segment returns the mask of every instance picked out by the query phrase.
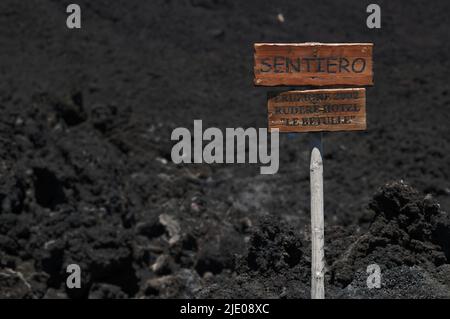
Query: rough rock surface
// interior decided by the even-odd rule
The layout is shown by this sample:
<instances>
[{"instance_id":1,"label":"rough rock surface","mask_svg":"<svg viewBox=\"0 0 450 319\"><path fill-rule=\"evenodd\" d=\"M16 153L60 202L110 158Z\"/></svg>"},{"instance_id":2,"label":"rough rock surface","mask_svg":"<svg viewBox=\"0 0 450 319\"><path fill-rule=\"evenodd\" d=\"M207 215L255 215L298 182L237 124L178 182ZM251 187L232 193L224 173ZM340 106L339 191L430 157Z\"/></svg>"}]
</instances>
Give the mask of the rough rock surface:
<instances>
[{"instance_id":1,"label":"rough rock surface","mask_svg":"<svg viewBox=\"0 0 450 319\"><path fill-rule=\"evenodd\" d=\"M83 18L82 30L66 30L65 3L53 0L29 1L2 0L0 6L0 112L0 298L12 298L248 297L309 298L310 265L308 143L306 134L280 136L280 169L277 175L261 176L257 165L174 165L171 161L171 131L177 127L192 128L193 119L202 119L204 127L266 127L266 89L253 87L252 76L253 42L374 42L375 86L367 89L368 131L325 134L325 202L327 277L327 298L446 297L450 285L449 256L450 152L448 79L450 43L447 39L449 1L434 1L432 6L423 1L378 1L384 11L381 30L367 30L365 5L359 1L179 1L79 0ZM382 288L369 290L365 285L367 265L377 262L383 272ZM82 289L66 289L67 265L77 263L82 269Z\"/></svg>"}]
</instances>

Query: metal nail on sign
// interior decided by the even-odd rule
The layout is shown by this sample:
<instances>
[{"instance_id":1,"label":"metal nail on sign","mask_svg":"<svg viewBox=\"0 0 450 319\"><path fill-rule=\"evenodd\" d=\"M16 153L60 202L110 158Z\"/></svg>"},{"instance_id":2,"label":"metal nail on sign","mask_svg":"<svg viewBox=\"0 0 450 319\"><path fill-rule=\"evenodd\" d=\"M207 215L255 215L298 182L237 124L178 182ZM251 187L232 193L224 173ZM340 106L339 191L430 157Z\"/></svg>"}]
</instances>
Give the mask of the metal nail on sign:
<instances>
[{"instance_id":1,"label":"metal nail on sign","mask_svg":"<svg viewBox=\"0 0 450 319\"><path fill-rule=\"evenodd\" d=\"M290 91L274 94L268 98L268 123L270 129L278 128L280 132L302 132L325 131L341 131L366 130L366 125L365 88L348 88L346 89L329 89Z\"/></svg>"},{"instance_id":2,"label":"metal nail on sign","mask_svg":"<svg viewBox=\"0 0 450 319\"><path fill-rule=\"evenodd\" d=\"M315 86L338 85L373 85L372 55L373 43L344 43L340 44L308 43L285 44L277 43L255 43L254 48L254 84L262 86L278 86L282 85L293 86L311 85Z\"/></svg>"}]
</instances>

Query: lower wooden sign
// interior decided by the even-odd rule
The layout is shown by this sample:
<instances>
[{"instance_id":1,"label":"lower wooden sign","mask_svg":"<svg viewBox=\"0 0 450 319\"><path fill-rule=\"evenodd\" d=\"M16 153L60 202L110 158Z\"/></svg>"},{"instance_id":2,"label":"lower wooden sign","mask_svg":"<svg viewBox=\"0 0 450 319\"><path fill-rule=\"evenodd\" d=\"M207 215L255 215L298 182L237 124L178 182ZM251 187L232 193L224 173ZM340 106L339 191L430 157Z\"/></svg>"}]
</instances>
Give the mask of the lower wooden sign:
<instances>
[{"instance_id":1,"label":"lower wooden sign","mask_svg":"<svg viewBox=\"0 0 450 319\"><path fill-rule=\"evenodd\" d=\"M327 89L295 91L289 91L270 95L268 101L268 125L270 130L278 128L280 132L303 132L326 131L343 131L366 130L365 88L349 88L347 89Z\"/></svg>"}]
</instances>

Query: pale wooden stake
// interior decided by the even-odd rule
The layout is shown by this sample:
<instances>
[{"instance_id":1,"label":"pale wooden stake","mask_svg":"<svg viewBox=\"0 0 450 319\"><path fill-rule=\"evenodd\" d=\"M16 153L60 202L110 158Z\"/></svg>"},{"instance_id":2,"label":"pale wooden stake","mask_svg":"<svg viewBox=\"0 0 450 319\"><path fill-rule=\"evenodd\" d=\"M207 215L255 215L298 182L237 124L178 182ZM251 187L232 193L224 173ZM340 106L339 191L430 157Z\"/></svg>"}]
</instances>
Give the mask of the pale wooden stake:
<instances>
[{"instance_id":1,"label":"pale wooden stake","mask_svg":"<svg viewBox=\"0 0 450 319\"><path fill-rule=\"evenodd\" d=\"M311 237L312 241L311 286L311 299L324 299L324 276L325 270L324 247L324 211L323 188L323 167L322 144L322 132L310 133L310 180L311 202Z\"/></svg>"}]
</instances>

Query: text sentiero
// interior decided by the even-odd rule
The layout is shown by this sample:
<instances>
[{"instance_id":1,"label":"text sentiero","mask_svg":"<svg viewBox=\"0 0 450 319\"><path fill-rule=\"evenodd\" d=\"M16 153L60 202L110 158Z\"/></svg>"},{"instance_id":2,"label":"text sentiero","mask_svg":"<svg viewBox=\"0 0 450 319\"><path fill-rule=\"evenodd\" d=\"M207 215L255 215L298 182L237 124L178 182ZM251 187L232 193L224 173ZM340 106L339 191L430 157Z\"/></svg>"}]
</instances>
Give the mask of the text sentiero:
<instances>
[{"instance_id":1,"label":"text sentiero","mask_svg":"<svg viewBox=\"0 0 450 319\"><path fill-rule=\"evenodd\" d=\"M255 52L254 57L254 81L255 85L269 86L292 85L312 85L316 86L337 85L373 85L372 56L373 44L369 43L342 44L305 43L297 44L258 43L254 45Z\"/></svg>"}]
</instances>

